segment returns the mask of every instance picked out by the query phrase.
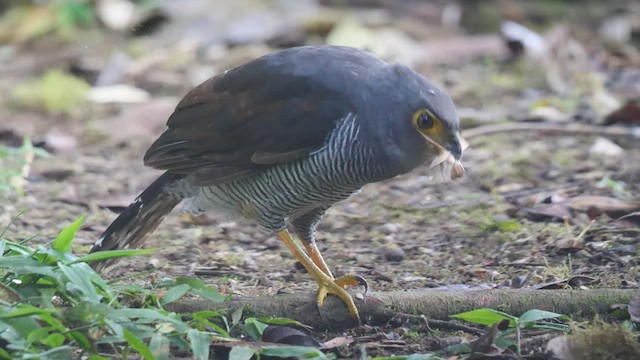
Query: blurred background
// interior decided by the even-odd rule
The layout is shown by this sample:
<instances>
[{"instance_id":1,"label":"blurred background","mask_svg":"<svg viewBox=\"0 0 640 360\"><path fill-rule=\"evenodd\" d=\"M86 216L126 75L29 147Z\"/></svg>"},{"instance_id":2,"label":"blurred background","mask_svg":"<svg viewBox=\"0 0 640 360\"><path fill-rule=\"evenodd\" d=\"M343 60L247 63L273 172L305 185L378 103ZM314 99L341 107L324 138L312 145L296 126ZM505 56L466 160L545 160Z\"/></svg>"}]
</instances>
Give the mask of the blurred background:
<instances>
[{"instance_id":1,"label":"blurred background","mask_svg":"<svg viewBox=\"0 0 640 360\"><path fill-rule=\"evenodd\" d=\"M406 64L444 88L455 101L468 147L461 159L468 172L461 180L439 184L425 168L363 189L362 193L328 211L318 230L318 244L334 274L356 273L366 278L372 290L507 288L562 289L569 288L637 288L639 279L640 189L640 1L465 0L451 1L387 0L0 0L0 238L22 243L49 243L61 229L84 214L88 215L74 241L74 253L84 254L111 222L160 172L142 166L143 153L164 130L166 121L180 99L193 87L218 73L278 49L309 44L341 44L365 49L389 61ZM219 219L210 214L194 215L177 211L162 223L145 246L159 249L153 255L128 258L106 277L124 276L126 282L155 286L161 278L194 276L226 293L253 296L316 291L315 283L275 237L248 222ZM369 344L370 354L412 353L446 347L429 328L410 333L402 325L390 324L387 330L362 326L351 335L362 337L343 356L353 356ZM605 328L599 334L583 342L589 347L596 342L611 351L626 338ZM541 344L530 342L526 352L540 352Z\"/></svg>"},{"instance_id":2,"label":"blurred background","mask_svg":"<svg viewBox=\"0 0 640 360\"><path fill-rule=\"evenodd\" d=\"M640 122L640 4L636 1L535 1L249 0L228 1L216 0L83 0L35 1L0 1L0 224L8 224L15 215L25 212L6 233L18 239L40 234L46 238L83 213L90 214L78 238L79 250L87 249L116 215L159 173L142 165L142 154L162 130L175 105L191 88L219 72L278 49L308 44L338 44L364 48L387 60L407 64L444 88L454 98L470 147L462 158L469 174L461 181L435 185L423 169L396 180L367 187L362 194L330 211L320 229L319 242L336 274L351 271L364 275L378 289L433 287L448 284L512 284L525 278L536 284L564 284L580 275L580 285L597 280L608 286L633 286L637 280L638 191L640 187L640 149L632 131ZM287 286L313 287L312 282L287 283L293 277L308 280L275 238L244 222L222 222L211 217L180 214L166 220L150 241L150 246L163 248L153 257L131 260L123 270L157 268L160 273L214 275L208 280L247 294L273 292ZM513 124L547 125L547 131L520 131ZM507 128L483 134L476 131L498 124Z\"/></svg>"}]
</instances>

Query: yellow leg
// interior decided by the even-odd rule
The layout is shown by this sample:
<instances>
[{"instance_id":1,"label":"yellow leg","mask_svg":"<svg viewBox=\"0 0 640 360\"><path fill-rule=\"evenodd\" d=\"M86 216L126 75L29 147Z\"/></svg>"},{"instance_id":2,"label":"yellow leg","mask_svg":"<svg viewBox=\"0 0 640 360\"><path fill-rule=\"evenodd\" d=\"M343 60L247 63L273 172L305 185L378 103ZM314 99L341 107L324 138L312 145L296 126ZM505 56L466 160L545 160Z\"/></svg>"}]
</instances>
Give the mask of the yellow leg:
<instances>
[{"instance_id":1,"label":"yellow leg","mask_svg":"<svg viewBox=\"0 0 640 360\"><path fill-rule=\"evenodd\" d=\"M315 251L318 255L317 261L321 261L321 266L318 266L293 239L287 229L277 232L278 237L288 248L294 256L314 278L318 284L317 301L318 307L322 307L324 301L328 294L333 294L342 300L346 305L351 316L360 322L359 313L351 296L345 291L343 287L336 282L328 269L317 248ZM329 274L328 274L320 267L323 266ZM309 250L310 254L313 252Z\"/></svg>"},{"instance_id":2,"label":"yellow leg","mask_svg":"<svg viewBox=\"0 0 640 360\"><path fill-rule=\"evenodd\" d=\"M319 268L326 274L333 279L334 278L331 272L321 254L315 243L310 244L304 243L305 248L309 256L315 265ZM360 276L349 274L344 276L334 280L336 284L343 288L347 286L356 286L361 285L365 287L365 294L368 289L368 285L365 279Z\"/></svg>"},{"instance_id":3,"label":"yellow leg","mask_svg":"<svg viewBox=\"0 0 640 360\"><path fill-rule=\"evenodd\" d=\"M315 265L319 268L326 274L333 279L334 278L332 274L315 243L309 244L303 242L307 253Z\"/></svg>"}]
</instances>

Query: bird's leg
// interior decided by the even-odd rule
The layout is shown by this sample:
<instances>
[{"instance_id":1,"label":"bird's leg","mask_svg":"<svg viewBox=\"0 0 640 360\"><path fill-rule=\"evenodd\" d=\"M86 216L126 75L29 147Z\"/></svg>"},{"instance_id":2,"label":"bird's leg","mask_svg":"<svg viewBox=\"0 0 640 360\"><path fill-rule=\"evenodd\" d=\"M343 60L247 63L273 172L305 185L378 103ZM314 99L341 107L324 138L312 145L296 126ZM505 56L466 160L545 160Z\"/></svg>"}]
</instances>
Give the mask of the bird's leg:
<instances>
[{"instance_id":1,"label":"bird's leg","mask_svg":"<svg viewBox=\"0 0 640 360\"><path fill-rule=\"evenodd\" d=\"M317 298L317 303L318 307L322 307L324 301L328 294L333 294L342 300L346 305L351 316L360 322L359 313L351 296L345 291L343 287L335 281L331 275L326 273L321 267L316 264L314 260L308 255L304 251L294 240L288 230L285 229L277 232L278 237L288 248L294 256L314 278L318 284ZM327 271L329 270L321 256L319 258ZM316 248L317 255L320 254Z\"/></svg>"},{"instance_id":2,"label":"bird's leg","mask_svg":"<svg viewBox=\"0 0 640 360\"><path fill-rule=\"evenodd\" d=\"M309 256L313 262L315 264L326 274L333 279L334 278L331 272L323 258L319 250L314 242L310 244L303 241L303 244Z\"/></svg>"},{"instance_id":3,"label":"bird's leg","mask_svg":"<svg viewBox=\"0 0 640 360\"><path fill-rule=\"evenodd\" d=\"M368 290L368 284L364 278L358 275L348 274L337 279L334 278L331 272L323 258L315 242L310 243L303 242L306 250L313 263L317 265L323 272L333 279L336 284L345 289L348 286L357 286L362 285L365 289L365 294Z\"/></svg>"}]
</instances>

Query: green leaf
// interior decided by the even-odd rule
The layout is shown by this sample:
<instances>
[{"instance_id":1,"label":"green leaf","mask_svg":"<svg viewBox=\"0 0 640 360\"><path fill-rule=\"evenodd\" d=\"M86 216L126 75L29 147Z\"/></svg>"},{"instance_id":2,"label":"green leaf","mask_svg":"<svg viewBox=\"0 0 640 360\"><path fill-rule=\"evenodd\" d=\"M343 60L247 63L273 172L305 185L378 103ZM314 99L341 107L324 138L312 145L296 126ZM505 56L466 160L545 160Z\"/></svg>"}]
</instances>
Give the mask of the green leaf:
<instances>
[{"instance_id":1,"label":"green leaf","mask_svg":"<svg viewBox=\"0 0 640 360\"><path fill-rule=\"evenodd\" d=\"M122 329L124 330L124 337L128 344L139 354L146 360L154 360L153 354L144 342L139 339L132 333L126 329Z\"/></svg>"},{"instance_id":2,"label":"green leaf","mask_svg":"<svg viewBox=\"0 0 640 360\"><path fill-rule=\"evenodd\" d=\"M170 355L170 342L166 337L159 333L155 333L152 337L150 343L150 349L155 359L156 360L168 360Z\"/></svg>"},{"instance_id":3,"label":"green leaf","mask_svg":"<svg viewBox=\"0 0 640 360\"><path fill-rule=\"evenodd\" d=\"M252 358L256 351L253 349L249 347L243 346L234 346L230 351L228 357L229 360L248 360Z\"/></svg>"},{"instance_id":4,"label":"green leaf","mask_svg":"<svg viewBox=\"0 0 640 360\"><path fill-rule=\"evenodd\" d=\"M172 288L166 293L162 299L161 304L165 305L177 300L186 294L190 289L190 285L186 284L182 284Z\"/></svg>"},{"instance_id":5,"label":"green leaf","mask_svg":"<svg viewBox=\"0 0 640 360\"><path fill-rule=\"evenodd\" d=\"M62 346L65 340L65 338L62 334L58 333L53 333L49 335L43 340L43 343L47 344L50 348L56 348Z\"/></svg>"},{"instance_id":6,"label":"green leaf","mask_svg":"<svg viewBox=\"0 0 640 360\"><path fill-rule=\"evenodd\" d=\"M180 277L175 280L175 284L188 284L191 288L191 292L196 295L200 296L206 300L213 302L223 302L226 298L221 294L214 288L205 284L201 280L192 278Z\"/></svg>"},{"instance_id":7,"label":"green leaf","mask_svg":"<svg viewBox=\"0 0 640 360\"><path fill-rule=\"evenodd\" d=\"M222 318L226 325L225 318L220 313L213 311L201 311L195 313L189 314L194 320L204 325L214 329L220 333L223 337L229 337L228 330L229 329L225 329L209 320L209 318L215 317Z\"/></svg>"},{"instance_id":8,"label":"green leaf","mask_svg":"<svg viewBox=\"0 0 640 360\"><path fill-rule=\"evenodd\" d=\"M434 354L413 354L408 356L403 360L434 360L439 358Z\"/></svg>"},{"instance_id":9,"label":"green leaf","mask_svg":"<svg viewBox=\"0 0 640 360\"><path fill-rule=\"evenodd\" d=\"M238 309L233 312L231 318L232 322L232 326L233 325L239 324L242 318L244 307L239 307Z\"/></svg>"},{"instance_id":10,"label":"green leaf","mask_svg":"<svg viewBox=\"0 0 640 360\"><path fill-rule=\"evenodd\" d=\"M504 319L509 319L509 326L516 326L517 322L517 318L508 314L496 310L484 308L452 315L450 317L461 319L468 322L476 323L485 325L490 326L503 320Z\"/></svg>"},{"instance_id":11,"label":"green leaf","mask_svg":"<svg viewBox=\"0 0 640 360\"><path fill-rule=\"evenodd\" d=\"M33 253L33 249L27 246L8 241L4 240L2 242L10 252L7 254L3 251L4 256L10 255L14 255L18 254L23 255L30 255Z\"/></svg>"},{"instance_id":12,"label":"green leaf","mask_svg":"<svg viewBox=\"0 0 640 360\"><path fill-rule=\"evenodd\" d=\"M263 323L271 325L292 325L301 327L309 329L313 329L311 327L293 319L276 317L259 317L261 318L257 318L257 320Z\"/></svg>"},{"instance_id":13,"label":"green leaf","mask_svg":"<svg viewBox=\"0 0 640 360\"><path fill-rule=\"evenodd\" d=\"M77 232L80 228L86 216L86 213L69 225L58 234L52 245L52 249L67 252L69 252L71 249L72 242Z\"/></svg>"},{"instance_id":14,"label":"green leaf","mask_svg":"<svg viewBox=\"0 0 640 360\"><path fill-rule=\"evenodd\" d=\"M61 346L44 352L40 352L35 354L22 355L22 359L69 359L71 358L71 350L74 349L70 346Z\"/></svg>"},{"instance_id":15,"label":"green leaf","mask_svg":"<svg viewBox=\"0 0 640 360\"><path fill-rule=\"evenodd\" d=\"M40 342L44 342L44 341L50 333L52 329L50 328L52 327L43 327L45 328L40 328L30 332L26 338L27 343L31 344L37 341Z\"/></svg>"},{"instance_id":16,"label":"green leaf","mask_svg":"<svg viewBox=\"0 0 640 360\"><path fill-rule=\"evenodd\" d=\"M88 359L89 360L110 360L109 358L105 357L95 354L91 354Z\"/></svg>"},{"instance_id":17,"label":"green leaf","mask_svg":"<svg viewBox=\"0 0 640 360\"><path fill-rule=\"evenodd\" d=\"M57 312L57 309L42 309L35 307L31 305L24 304L20 304L17 308L10 308L0 314L0 319L6 319L20 317L36 315L43 314L48 314Z\"/></svg>"},{"instance_id":18,"label":"green leaf","mask_svg":"<svg viewBox=\"0 0 640 360\"><path fill-rule=\"evenodd\" d=\"M123 250L108 250L91 253L71 262L72 263L86 262L87 263L104 260L115 258L129 257L131 256L146 255L154 253L158 249L127 249Z\"/></svg>"},{"instance_id":19,"label":"green leaf","mask_svg":"<svg viewBox=\"0 0 640 360\"><path fill-rule=\"evenodd\" d=\"M244 331L256 341L260 341L261 338L264 331L269 325L261 322L255 318L247 318L244 325L242 327Z\"/></svg>"},{"instance_id":20,"label":"green leaf","mask_svg":"<svg viewBox=\"0 0 640 360\"><path fill-rule=\"evenodd\" d=\"M44 322L50 326L52 328L60 332L66 332L67 328L64 326L62 322L55 317L49 314L39 314L40 320Z\"/></svg>"},{"instance_id":21,"label":"green leaf","mask_svg":"<svg viewBox=\"0 0 640 360\"><path fill-rule=\"evenodd\" d=\"M186 332L189 327L178 318L173 317L163 314L157 310L151 309L144 309L124 308L121 309L117 309L109 313L107 317L114 319L123 318L137 318L156 321L163 321L168 322L173 324L178 332ZM177 317L173 312L172 315Z\"/></svg>"},{"instance_id":22,"label":"green leaf","mask_svg":"<svg viewBox=\"0 0 640 360\"><path fill-rule=\"evenodd\" d=\"M120 324L112 320L105 318L104 321L106 325L110 328L114 334L120 341L124 341L124 327Z\"/></svg>"},{"instance_id":23,"label":"green leaf","mask_svg":"<svg viewBox=\"0 0 640 360\"><path fill-rule=\"evenodd\" d=\"M188 331L187 335L190 341L190 344L194 359L199 360L208 360L209 358L210 345L209 338L209 334L195 329L192 329Z\"/></svg>"},{"instance_id":24,"label":"green leaf","mask_svg":"<svg viewBox=\"0 0 640 360\"><path fill-rule=\"evenodd\" d=\"M80 265L84 264L71 264L68 266L58 262L58 266L72 284L76 286L83 294L89 301L95 302L99 302L101 297L98 293L94 285L88 277L84 267Z\"/></svg>"},{"instance_id":25,"label":"green leaf","mask_svg":"<svg viewBox=\"0 0 640 360\"><path fill-rule=\"evenodd\" d=\"M556 318L561 318L567 320L571 318L565 315L547 311L535 309L532 309L522 314L519 318L519 323L524 324L541 320Z\"/></svg>"},{"instance_id":26,"label":"green leaf","mask_svg":"<svg viewBox=\"0 0 640 360\"><path fill-rule=\"evenodd\" d=\"M30 333L36 331L41 328L41 327L35 319L29 316L20 316L22 317L8 318L4 318L2 322L12 328L15 333L19 334L22 339L27 339Z\"/></svg>"},{"instance_id":27,"label":"green leaf","mask_svg":"<svg viewBox=\"0 0 640 360\"><path fill-rule=\"evenodd\" d=\"M18 267L31 267L46 266L35 260L29 256L17 255L12 256L8 256L0 257L0 268L8 268L12 269Z\"/></svg>"},{"instance_id":28,"label":"green leaf","mask_svg":"<svg viewBox=\"0 0 640 360\"><path fill-rule=\"evenodd\" d=\"M259 353L262 355L269 356L288 358L289 357L299 359L328 359L327 356L318 349L312 347L296 346L286 346L270 345L262 348Z\"/></svg>"},{"instance_id":29,"label":"green leaf","mask_svg":"<svg viewBox=\"0 0 640 360\"><path fill-rule=\"evenodd\" d=\"M65 313L70 320L85 322L93 322L97 318L105 316L110 313L113 309L106 304L87 301L81 301L74 306Z\"/></svg>"},{"instance_id":30,"label":"green leaf","mask_svg":"<svg viewBox=\"0 0 640 360\"><path fill-rule=\"evenodd\" d=\"M60 278L60 274L55 272L55 267L51 266L47 266L41 264L37 266L21 266L12 268L12 272L17 275L21 275L34 274L39 275L48 276L54 279L59 280Z\"/></svg>"},{"instance_id":31,"label":"green leaf","mask_svg":"<svg viewBox=\"0 0 640 360\"><path fill-rule=\"evenodd\" d=\"M95 350L92 343L89 341L85 335L78 331L72 331L68 333L68 336L74 340L80 347L86 351L91 353L95 352Z\"/></svg>"}]
</instances>

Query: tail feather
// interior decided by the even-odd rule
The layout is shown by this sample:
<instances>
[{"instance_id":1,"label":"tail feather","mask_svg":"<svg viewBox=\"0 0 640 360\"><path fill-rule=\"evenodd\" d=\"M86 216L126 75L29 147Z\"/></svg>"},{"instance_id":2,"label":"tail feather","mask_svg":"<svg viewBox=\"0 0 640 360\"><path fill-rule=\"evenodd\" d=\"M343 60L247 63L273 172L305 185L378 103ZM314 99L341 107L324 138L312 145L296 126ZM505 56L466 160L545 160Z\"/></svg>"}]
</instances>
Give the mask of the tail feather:
<instances>
[{"instance_id":1,"label":"tail feather","mask_svg":"<svg viewBox=\"0 0 640 360\"><path fill-rule=\"evenodd\" d=\"M141 247L149 236L157 227L163 219L182 199L178 194L170 192L177 182L183 179L185 175L165 173L157 179L146 189L116 218L96 242L91 250L93 252L108 250L116 250ZM116 263L118 259L110 259L92 264L93 268L100 272Z\"/></svg>"}]
</instances>

